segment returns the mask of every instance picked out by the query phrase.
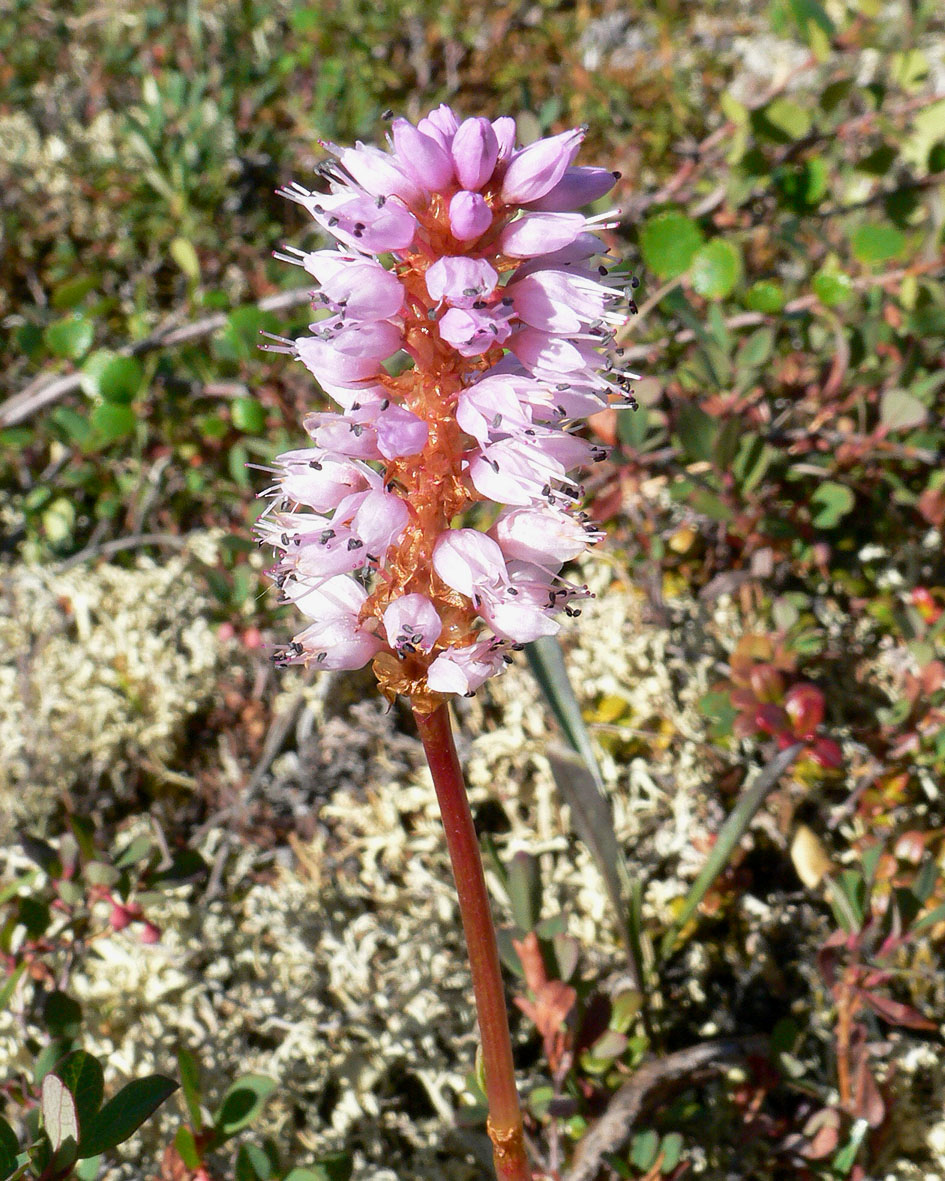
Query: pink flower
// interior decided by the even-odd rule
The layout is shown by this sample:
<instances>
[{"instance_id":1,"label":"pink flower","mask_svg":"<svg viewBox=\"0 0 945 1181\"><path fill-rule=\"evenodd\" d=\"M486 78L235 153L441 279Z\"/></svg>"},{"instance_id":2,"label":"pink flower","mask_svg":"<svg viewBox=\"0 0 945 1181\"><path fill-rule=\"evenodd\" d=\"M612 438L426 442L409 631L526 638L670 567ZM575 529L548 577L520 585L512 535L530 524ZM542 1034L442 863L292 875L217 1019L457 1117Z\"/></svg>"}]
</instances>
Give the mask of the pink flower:
<instances>
[{"instance_id":1,"label":"pink flower","mask_svg":"<svg viewBox=\"0 0 945 1181\"><path fill-rule=\"evenodd\" d=\"M402 692L421 713L433 711L447 694L472 692L503 667L520 645L559 630L559 614L576 614L588 590L567 580L562 570L601 536L578 507L582 491L574 473L607 453L576 434L577 420L610 404L632 404L631 377L615 370L610 352L614 329L622 323L620 279L592 261L605 250L595 231L613 223L611 212L587 218L579 209L610 191L616 174L572 163L585 135L577 128L516 149L514 120L461 119L443 104L416 123L393 120L388 152L362 143L351 149L324 145L335 157L318 168L324 192L289 185L283 193L306 209L337 246L306 252L288 246L277 256L305 269L315 282L310 335L265 346L300 358L336 405L304 417L313 446L279 455L257 532L278 553L271 574L283 595L311 621L278 657L283 662L352 669L372 660L382 690L391 700ZM489 533L452 526L459 513L479 499L499 506Z\"/></svg>"}]
</instances>

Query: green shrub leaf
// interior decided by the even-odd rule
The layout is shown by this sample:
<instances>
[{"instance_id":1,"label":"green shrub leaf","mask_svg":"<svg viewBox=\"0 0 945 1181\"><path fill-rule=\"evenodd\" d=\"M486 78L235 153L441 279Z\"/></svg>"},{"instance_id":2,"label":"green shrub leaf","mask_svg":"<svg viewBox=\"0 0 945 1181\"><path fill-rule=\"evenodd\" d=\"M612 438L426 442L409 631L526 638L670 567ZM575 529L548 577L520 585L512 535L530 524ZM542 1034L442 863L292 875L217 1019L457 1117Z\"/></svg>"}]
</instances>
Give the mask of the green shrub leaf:
<instances>
[{"instance_id":1,"label":"green shrub leaf","mask_svg":"<svg viewBox=\"0 0 945 1181\"><path fill-rule=\"evenodd\" d=\"M687 270L703 241L703 234L697 223L682 213L667 210L647 220L640 233L640 246L645 264L660 280L673 278Z\"/></svg>"},{"instance_id":2,"label":"green shrub leaf","mask_svg":"<svg viewBox=\"0 0 945 1181\"><path fill-rule=\"evenodd\" d=\"M78 313L48 325L44 333L44 340L47 346L56 356L73 360L81 358L91 346L94 338L94 328L90 321Z\"/></svg>"},{"instance_id":3,"label":"green shrub leaf","mask_svg":"<svg viewBox=\"0 0 945 1181\"><path fill-rule=\"evenodd\" d=\"M815 527L827 529L835 527L854 507L855 497L852 491L845 485L827 480L818 487L811 498L812 509L816 510L812 514L812 522Z\"/></svg>"},{"instance_id":4,"label":"green shrub leaf","mask_svg":"<svg viewBox=\"0 0 945 1181\"><path fill-rule=\"evenodd\" d=\"M720 299L731 293L740 278L742 271L741 254L729 240L715 239L699 249L692 262L691 271L692 286L697 293L707 298Z\"/></svg>"},{"instance_id":5,"label":"green shrub leaf","mask_svg":"<svg viewBox=\"0 0 945 1181\"><path fill-rule=\"evenodd\" d=\"M179 1086L174 1080L160 1075L153 1075L131 1081L102 1107L81 1137L79 1151L82 1157L94 1156L127 1140L137 1129Z\"/></svg>"},{"instance_id":6,"label":"green shrub leaf","mask_svg":"<svg viewBox=\"0 0 945 1181\"><path fill-rule=\"evenodd\" d=\"M854 255L862 264L873 264L899 257L903 254L906 244L905 235L894 226L886 224L870 224L857 227L850 236L851 246Z\"/></svg>"},{"instance_id":7,"label":"green shrub leaf","mask_svg":"<svg viewBox=\"0 0 945 1181\"><path fill-rule=\"evenodd\" d=\"M238 1079L227 1091L214 1119L214 1125L222 1138L229 1138L250 1124L258 1117L267 1098L277 1086L276 1080L264 1075L250 1074Z\"/></svg>"}]
</instances>

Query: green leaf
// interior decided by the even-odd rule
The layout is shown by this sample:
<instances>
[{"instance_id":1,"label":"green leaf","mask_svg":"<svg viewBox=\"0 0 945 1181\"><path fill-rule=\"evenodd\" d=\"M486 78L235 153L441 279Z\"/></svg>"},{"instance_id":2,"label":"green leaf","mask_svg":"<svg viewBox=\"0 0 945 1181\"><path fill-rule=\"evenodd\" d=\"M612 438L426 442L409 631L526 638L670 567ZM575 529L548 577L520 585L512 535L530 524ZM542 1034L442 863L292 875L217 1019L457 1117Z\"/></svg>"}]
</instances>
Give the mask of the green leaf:
<instances>
[{"instance_id":1,"label":"green leaf","mask_svg":"<svg viewBox=\"0 0 945 1181\"><path fill-rule=\"evenodd\" d=\"M190 1127L182 1126L177 1129L174 1140L175 1147L185 1166L192 1171L196 1171L200 1168L202 1161L193 1132Z\"/></svg>"},{"instance_id":2,"label":"green leaf","mask_svg":"<svg viewBox=\"0 0 945 1181\"><path fill-rule=\"evenodd\" d=\"M105 443L114 442L126 437L134 431L137 424L137 416L129 406L107 403L95 407L92 413L91 421L101 441Z\"/></svg>"},{"instance_id":3,"label":"green leaf","mask_svg":"<svg viewBox=\"0 0 945 1181\"><path fill-rule=\"evenodd\" d=\"M26 856L52 878L56 878L61 875L63 869L62 862L56 849L46 841L29 833L20 835L20 844Z\"/></svg>"},{"instance_id":4,"label":"green leaf","mask_svg":"<svg viewBox=\"0 0 945 1181\"><path fill-rule=\"evenodd\" d=\"M665 211L647 220L640 232L640 248L646 266L661 279L671 279L687 270L703 241L703 234L697 223L680 212Z\"/></svg>"},{"instance_id":5,"label":"green leaf","mask_svg":"<svg viewBox=\"0 0 945 1181\"><path fill-rule=\"evenodd\" d=\"M115 867L120 870L142 863L149 859L155 847L153 839L149 835L142 834L132 840L115 860Z\"/></svg>"},{"instance_id":6,"label":"green leaf","mask_svg":"<svg viewBox=\"0 0 945 1181\"><path fill-rule=\"evenodd\" d=\"M854 869L845 869L838 875L826 878L825 883L830 904L839 925L848 932L855 932L861 929L865 918L867 898L867 887L861 873Z\"/></svg>"},{"instance_id":7,"label":"green leaf","mask_svg":"<svg viewBox=\"0 0 945 1181\"><path fill-rule=\"evenodd\" d=\"M740 253L732 243L726 240L717 238L702 247L696 254L692 262L690 276L693 288L699 294L707 298L720 299L731 293L742 275L742 262Z\"/></svg>"},{"instance_id":8,"label":"green leaf","mask_svg":"<svg viewBox=\"0 0 945 1181\"><path fill-rule=\"evenodd\" d=\"M49 416L49 420L62 432L70 442L84 449L92 440L94 436L94 431L89 421L88 417L68 407L59 406L55 408Z\"/></svg>"},{"instance_id":9,"label":"green leaf","mask_svg":"<svg viewBox=\"0 0 945 1181\"><path fill-rule=\"evenodd\" d=\"M853 1123L847 1144L835 1154L832 1163L833 1170L843 1176L847 1175L853 1167L869 1128L869 1121L864 1118L859 1118Z\"/></svg>"},{"instance_id":10,"label":"green leaf","mask_svg":"<svg viewBox=\"0 0 945 1181\"><path fill-rule=\"evenodd\" d=\"M0 1011L5 1010L13 996L20 981L29 966L27 961L24 960L14 968L0 987Z\"/></svg>"},{"instance_id":11,"label":"green leaf","mask_svg":"<svg viewBox=\"0 0 945 1181\"><path fill-rule=\"evenodd\" d=\"M100 1063L94 1056L84 1051L76 1050L56 1065L55 1074L63 1083L74 1098L77 1116L80 1130L85 1128L98 1111L102 1102L104 1091L103 1071Z\"/></svg>"},{"instance_id":12,"label":"green leaf","mask_svg":"<svg viewBox=\"0 0 945 1181\"><path fill-rule=\"evenodd\" d=\"M43 1020L46 1028L51 1036L68 1040L75 1039L81 1031L82 1009L80 1004L63 991L57 990L48 994L44 1003Z\"/></svg>"},{"instance_id":13,"label":"green leaf","mask_svg":"<svg viewBox=\"0 0 945 1181\"><path fill-rule=\"evenodd\" d=\"M645 939L636 902L638 892L637 883L632 880L621 847L615 835L613 813L601 780L591 770L585 760L563 747L552 746L546 752L557 789L569 808L575 830L592 855L601 875L621 938L626 948L635 986L642 987L645 961L644 950Z\"/></svg>"},{"instance_id":14,"label":"green leaf","mask_svg":"<svg viewBox=\"0 0 945 1181\"><path fill-rule=\"evenodd\" d=\"M84 275L59 284L54 290L52 297L52 306L58 310L70 310L79 304L89 292L95 288L99 279L93 275Z\"/></svg>"},{"instance_id":15,"label":"green leaf","mask_svg":"<svg viewBox=\"0 0 945 1181\"><path fill-rule=\"evenodd\" d=\"M659 1148L660 1139L658 1133L650 1128L635 1135L631 1143L630 1162L635 1168L646 1171L651 1168L656 1159Z\"/></svg>"},{"instance_id":16,"label":"green leaf","mask_svg":"<svg viewBox=\"0 0 945 1181\"><path fill-rule=\"evenodd\" d=\"M91 346L94 338L94 328L92 322L77 313L51 324L46 328L43 335L45 343L52 353L59 357L76 360L83 356Z\"/></svg>"},{"instance_id":17,"label":"green leaf","mask_svg":"<svg viewBox=\"0 0 945 1181\"><path fill-rule=\"evenodd\" d=\"M181 237L176 237L170 242L169 253L185 275L193 282L198 282L200 278L200 265L198 255L191 241Z\"/></svg>"},{"instance_id":18,"label":"green leaf","mask_svg":"<svg viewBox=\"0 0 945 1181\"><path fill-rule=\"evenodd\" d=\"M880 420L883 427L890 431L911 429L923 425L928 417L928 409L918 398L900 387L885 391L882 396L880 406Z\"/></svg>"},{"instance_id":19,"label":"green leaf","mask_svg":"<svg viewBox=\"0 0 945 1181\"><path fill-rule=\"evenodd\" d=\"M74 1169L75 1177L80 1181L97 1181L100 1174L102 1157L99 1155L81 1160L75 1164Z\"/></svg>"},{"instance_id":20,"label":"green leaf","mask_svg":"<svg viewBox=\"0 0 945 1181\"><path fill-rule=\"evenodd\" d=\"M175 886L194 882L206 876L208 872L207 863L196 849L183 849L173 854L171 864L157 868L148 874L147 880L149 885L153 887Z\"/></svg>"},{"instance_id":21,"label":"green leaf","mask_svg":"<svg viewBox=\"0 0 945 1181\"><path fill-rule=\"evenodd\" d=\"M293 1168L283 1181L349 1181L353 1174L353 1161L349 1154L343 1152L329 1153L322 1157L309 1168Z\"/></svg>"},{"instance_id":22,"label":"green leaf","mask_svg":"<svg viewBox=\"0 0 945 1181\"><path fill-rule=\"evenodd\" d=\"M32 939L36 939L43 935L51 922L51 915L49 907L46 903L29 896L25 896L18 899L18 918L25 928L27 936Z\"/></svg>"},{"instance_id":23,"label":"green leaf","mask_svg":"<svg viewBox=\"0 0 945 1181\"><path fill-rule=\"evenodd\" d=\"M129 404L140 391L143 379L143 367L137 359L131 356L113 355L97 366L94 379L98 395L107 402L119 404ZM101 354L93 354L97 357Z\"/></svg>"},{"instance_id":24,"label":"green leaf","mask_svg":"<svg viewBox=\"0 0 945 1181\"><path fill-rule=\"evenodd\" d=\"M513 856L507 867L507 888L514 921L523 932L533 931L540 919L541 907L541 884L537 859L521 849Z\"/></svg>"},{"instance_id":25,"label":"green leaf","mask_svg":"<svg viewBox=\"0 0 945 1181\"><path fill-rule=\"evenodd\" d=\"M774 315L780 312L785 306L786 298L782 288L777 283L767 280L761 280L754 283L745 294L744 299L745 306L751 310L770 315Z\"/></svg>"},{"instance_id":26,"label":"green leaf","mask_svg":"<svg viewBox=\"0 0 945 1181\"><path fill-rule=\"evenodd\" d=\"M849 276L839 270L823 268L812 277L811 284L812 288L819 301L826 307L836 307L841 305L849 299L853 293L853 284Z\"/></svg>"},{"instance_id":27,"label":"green leaf","mask_svg":"<svg viewBox=\"0 0 945 1181\"><path fill-rule=\"evenodd\" d=\"M6 1120L0 1117L0 1180L9 1176L17 1166L17 1157L19 1150L19 1145L17 1137L13 1129Z\"/></svg>"},{"instance_id":28,"label":"green leaf","mask_svg":"<svg viewBox=\"0 0 945 1181\"><path fill-rule=\"evenodd\" d=\"M924 915L913 925L911 933L917 934L942 922L945 921L945 904L943 904Z\"/></svg>"},{"instance_id":29,"label":"green leaf","mask_svg":"<svg viewBox=\"0 0 945 1181\"><path fill-rule=\"evenodd\" d=\"M250 1124L258 1117L267 1098L277 1086L276 1080L264 1075L250 1074L239 1078L227 1091L214 1118L214 1126L222 1139L229 1138Z\"/></svg>"},{"instance_id":30,"label":"green leaf","mask_svg":"<svg viewBox=\"0 0 945 1181\"><path fill-rule=\"evenodd\" d=\"M855 496L847 486L831 481L826 481L817 488L811 498L811 504L814 511L811 518L812 523L815 527L825 529L834 528L855 506Z\"/></svg>"},{"instance_id":31,"label":"green leaf","mask_svg":"<svg viewBox=\"0 0 945 1181\"><path fill-rule=\"evenodd\" d=\"M906 248L906 239L902 231L891 225L882 223L862 225L856 228L850 235L851 248L858 261L864 264L873 264L900 257Z\"/></svg>"},{"instance_id":32,"label":"green leaf","mask_svg":"<svg viewBox=\"0 0 945 1181\"><path fill-rule=\"evenodd\" d=\"M129 1083L104 1105L90 1123L88 1130L83 1132L78 1150L82 1157L94 1156L128 1139L137 1129L179 1086L174 1080L160 1075L151 1075Z\"/></svg>"},{"instance_id":33,"label":"green leaf","mask_svg":"<svg viewBox=\"0 0 945 1181\"><path fill-rule=\"evenodd\" d=\"M774 330L768 326L759 329L748 337L739 351L737 358L738 365L748 368L758 368L766 364L772 355L775 337Z\"/></svg>"},{"instance_id":34,"label":"green leaf","mask_svg":"<svg viewBox=\"0 0 945 1181\"><path fill-rule=\"evenodd\" d=\"M272 1165L266 1153L257 1145L250 1143L245 1143L240 1146L237 1155L235 1165L235 1181L267 1181L272 1175Z\"/></svg>"},{"instance_id":35,"label":"green leaf","mask_svg":"<svg viewBox=\"0 0 945 1181\"><path fill-rule=\"evenodd\" d=\"M771 102L762 111L764 121L789 141L803 138L811 131L811 116L808 110L792 100L780 96Z\"/></svg>"},{"instance_id":36,"label":"green leaf","mask_svg":"<svg viewBox=\"0 0 945 1181\"><path fill-rule=\"evenodd\" d=\"M665 1175L672 1172L678 1164L683 1150L683 1136L677 1132L671 1132L663 1137L660 1147L663 1159L659 1170Z\"/></svg>"},{"instance_id":37,"label":"green leaf","mask_svg":"<svg viewBox=\"0 0 945 1181\"><path fill-rule=\"evenodd\" d=\"M677 408L676 425L678 435L687 460L699 462L712 462L716 439L719 429L719 421L692 402L682 401Z\"/></svg>"},{"instance_id":38,"label":"green leaf","mask_svg":"<svg viewBox=\"0 0 945 1181\"><path fill-rule=\"evenodd\" d=\"M181 1046L177 1051L177 1060L180 1073L182 1092L193 1129L198 1132L202 1130L201 1095L199 1069L195 1056L185 1047Z\"/></svg>"},{"instance_id":39,"label":"green leaf","mask_svg":"<svg viewBox=\"0 0 945 1181\"><path fill-rule=\"evenodd\" d=\"M266 424L266 411L263 405L256 399L248 397L241 397L234 400L231 407L231 416L234 427L242 432L260 435L264 432Z\"/></svg>"},{"instance_id":40,"label":"green leaf","mask_svg":"<svg viewBox=\"0 0 945 1181\"><path fill-rule=\"evenodd\" d=\"M771 761L742 794L720 830L715 844L710 852L705 865L688 892L680 912L662 940L661 955L665 959L673 949L679 933L693 915L713 882L725 868L733 851L767 796L803 748L803 744L796 743L782 751Z\"/></svg>"},{"instance_id":41,"label":"green leaf","mask_svg":"<svg viewBox=\"0 0 945 1181\"><path fill-rule=\"evenodd\" d=\"M77 1143L79 1138L79 1127L75 1100L61 1079L54 1073L48 1073L43 1080L41 1090L41 1110L43 1126L50 1141L53 1152L57 1152L68 1139Z\"/></svg>"}]
</instances>

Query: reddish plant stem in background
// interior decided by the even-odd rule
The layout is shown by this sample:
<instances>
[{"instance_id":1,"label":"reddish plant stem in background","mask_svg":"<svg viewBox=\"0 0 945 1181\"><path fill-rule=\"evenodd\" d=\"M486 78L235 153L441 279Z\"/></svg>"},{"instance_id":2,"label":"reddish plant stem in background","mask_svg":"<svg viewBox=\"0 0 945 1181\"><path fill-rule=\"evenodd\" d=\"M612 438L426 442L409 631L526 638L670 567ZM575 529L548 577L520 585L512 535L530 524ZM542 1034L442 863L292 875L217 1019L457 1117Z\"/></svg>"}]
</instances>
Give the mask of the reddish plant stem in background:
<instances>
[{"instance_id":1,"label":"reddish plant stem in background","mask_svg":"<svg viewBox=\"0 0 945 1181\"><path fill-rule=\"evenodd\" d=\"M496 1172L500 1181L530 1181L531 1173L526 1160L521 1115L515 1082L510 1035L496 939L477 840L462 772L455 749L447 705L442 705L429 715L414 714L433 779L455 880L470 963L480 1033L489 1112L488 1131L493 1144Z\"/></svg>"}]
</instances>

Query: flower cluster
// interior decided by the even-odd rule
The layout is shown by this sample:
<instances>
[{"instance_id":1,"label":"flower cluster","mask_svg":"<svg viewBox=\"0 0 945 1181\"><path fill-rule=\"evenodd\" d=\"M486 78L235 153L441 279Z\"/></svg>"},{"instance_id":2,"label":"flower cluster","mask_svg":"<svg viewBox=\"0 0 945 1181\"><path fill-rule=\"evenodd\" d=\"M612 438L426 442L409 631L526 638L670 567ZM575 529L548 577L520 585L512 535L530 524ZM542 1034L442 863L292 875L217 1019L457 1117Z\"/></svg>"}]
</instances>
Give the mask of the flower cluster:
<instances>
[{"instance_id":1,"label":"flower cluster","mask_svg":"<svg viewBox=\"0 0 945 1181\"><path fill-rule=\"evenodd\" d=\"M558 630L557 612L573 613L587 589L562 579L560 569L600 536L577 507L583 491L570 473L606 453L574 432L582 417L616 401L632 405L627 376L615 373L611 349L622 291L596 257L606 252L596 233L613 214L588 217L577 211L612 189L617 173L572 165L585 133L574 129L517 149L512 118L463 120L444 104L414 125L404 118L392 121L390 150L324 144L333 157L318 169L327 191L314 192L293 183L282 192L307 210L337 246L308 253L292 248L276 256L303 267L318 283L311 335L267 346L299 357L339 408L304 419L313 446L280 455L258 535L280 553L271 575L284 594L311 622L278 657L283 662L351 669L371 661L385 695L405 694L421 712L431 712L448 694L472 692L509 659L509 650ZM481 501L476 513L489 529L453 528L457 514Z\"/></svg>"}]
</instances>

